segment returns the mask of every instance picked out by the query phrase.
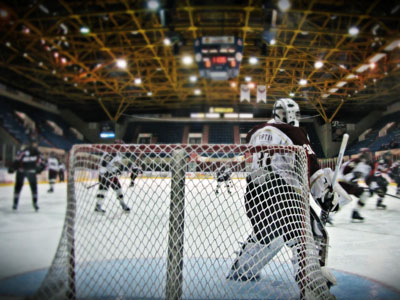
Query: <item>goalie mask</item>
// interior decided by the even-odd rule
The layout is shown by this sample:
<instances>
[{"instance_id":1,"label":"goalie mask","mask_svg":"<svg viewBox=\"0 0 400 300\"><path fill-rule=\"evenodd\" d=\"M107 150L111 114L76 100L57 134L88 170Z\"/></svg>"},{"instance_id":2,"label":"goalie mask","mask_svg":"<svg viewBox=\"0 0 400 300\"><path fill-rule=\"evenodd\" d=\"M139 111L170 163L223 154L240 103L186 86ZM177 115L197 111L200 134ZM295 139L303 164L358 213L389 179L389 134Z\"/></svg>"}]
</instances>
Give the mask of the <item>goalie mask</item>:
<instances>
[{"instance_id":1,"label":"goalie mask","mask_svg":"<svg viewBox=\"0 0 400 300\"><path fill-rule=\"evenodd\" d=\"M297 127L299 126L300 111L299 107L297 103L291 99L287 98L283 98L276 101L273 108L273 118L277 121L283 122L294 126Z\"/></svg>"}]
</instances>

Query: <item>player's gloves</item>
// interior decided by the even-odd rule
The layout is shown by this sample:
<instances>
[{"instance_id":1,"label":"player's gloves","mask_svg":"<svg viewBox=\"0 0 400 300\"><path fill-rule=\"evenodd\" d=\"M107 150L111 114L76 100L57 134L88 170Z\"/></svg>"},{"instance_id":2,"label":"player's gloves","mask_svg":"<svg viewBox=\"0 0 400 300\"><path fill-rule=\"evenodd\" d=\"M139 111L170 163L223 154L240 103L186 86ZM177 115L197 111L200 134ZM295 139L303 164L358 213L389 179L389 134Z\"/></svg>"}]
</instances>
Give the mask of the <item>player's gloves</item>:
<instances>
[{"instance_id":1,"label":"player's gloves","mask_svg":"<svg viewBox=\"0 0 400 300\"><path fill-rule=\"evenodd\" d=\"M338 200L338 194L332 190L332 189L331 185L326 191L322 198L318 198L317 201L322 210L329 212L337 211L339 209Z\"/></svg>"}]
</instances>

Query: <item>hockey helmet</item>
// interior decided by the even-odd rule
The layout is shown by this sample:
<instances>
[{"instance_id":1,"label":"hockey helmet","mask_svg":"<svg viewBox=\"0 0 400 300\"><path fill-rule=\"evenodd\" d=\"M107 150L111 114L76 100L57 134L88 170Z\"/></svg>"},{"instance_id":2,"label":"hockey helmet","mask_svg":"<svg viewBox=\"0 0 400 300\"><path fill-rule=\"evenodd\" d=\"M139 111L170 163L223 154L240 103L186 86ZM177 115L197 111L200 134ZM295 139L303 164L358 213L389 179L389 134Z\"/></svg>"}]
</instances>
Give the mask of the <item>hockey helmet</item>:
<instances>
[{"instance_id":1,"label":"hockey helmet","mask_svg":"<svg viewBox=\"0 0 400 300\"><path fill-rule=\"evenodd\" d=\"M369 163L373 161L373 157L372 153L369 148L361 148L360 151L360 159L366 162L370 162Z\"/></svg>"},{"instance_id":2,"label":"hockey helmet","mask_svg":"<svg viewBox=\"0 0 400 300\"><path fill-rule=\"evenodd\" d=\"M383 160L387 163L392 161L393 157L392 153L389 151L385 152L382 156Z\"/></svg>"},{"instance_id":3,"label":"hockey helmet","mask_svg":"<svg viewBox=\"0 0 400 300\"><path fill-rule=\"evenodd\" d=\"M287 98L281 98L276 101L273 108L273 117L276 121L280 121L294 126L297 127L299 126L300 111L299 106L294 100Z\"/></svg>"}]
</instances>

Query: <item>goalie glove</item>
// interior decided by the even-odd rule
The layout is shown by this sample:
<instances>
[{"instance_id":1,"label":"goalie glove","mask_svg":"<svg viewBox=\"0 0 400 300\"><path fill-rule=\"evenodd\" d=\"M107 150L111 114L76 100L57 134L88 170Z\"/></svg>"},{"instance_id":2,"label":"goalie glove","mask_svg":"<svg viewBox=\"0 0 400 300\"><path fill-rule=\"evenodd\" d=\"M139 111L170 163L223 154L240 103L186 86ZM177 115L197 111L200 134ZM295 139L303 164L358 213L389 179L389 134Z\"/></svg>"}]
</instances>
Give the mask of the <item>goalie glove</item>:
<instances>
[{"instance_id":1,"label":"goalie glove","mask_svg":"<svg viewBox=\"0 0 400 300\"><path fill-rule=\"evenodd\" d=\"M318 204L323 210L330 211L335 211L339 209L339 204L341 206L346 204L350 202L351 198L339 183L335 184L332 189L333 182L332 181L333 175L333 171L329 168L319 170L312 175L310 179L311 185L311 194Z\"/></svg>"}]
</instances>

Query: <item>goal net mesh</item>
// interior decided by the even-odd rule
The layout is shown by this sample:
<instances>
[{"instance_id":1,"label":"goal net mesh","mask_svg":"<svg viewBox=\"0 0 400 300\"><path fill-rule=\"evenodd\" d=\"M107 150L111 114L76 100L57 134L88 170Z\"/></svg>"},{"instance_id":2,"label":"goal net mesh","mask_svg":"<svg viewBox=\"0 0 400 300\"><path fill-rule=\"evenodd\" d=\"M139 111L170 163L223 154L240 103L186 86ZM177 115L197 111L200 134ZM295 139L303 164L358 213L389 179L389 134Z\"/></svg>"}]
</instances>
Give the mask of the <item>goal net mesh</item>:
<instances>
[{"instance_id":1,"label":"goal net mesh","mask_svg":"<svg viewBox=\"0 0 400 300\"><path fill-rule=\"evenodd\" d=\"M313 239L310 222L309 207L308 160L303 148L294 146L203 145L77 145L69 152L68 197L64 227L56 254L48 273L34 298L39 299L303 299L328 299L330 294L322 275L319 260L319 247Z\"/></svg>"}]
</instances>

